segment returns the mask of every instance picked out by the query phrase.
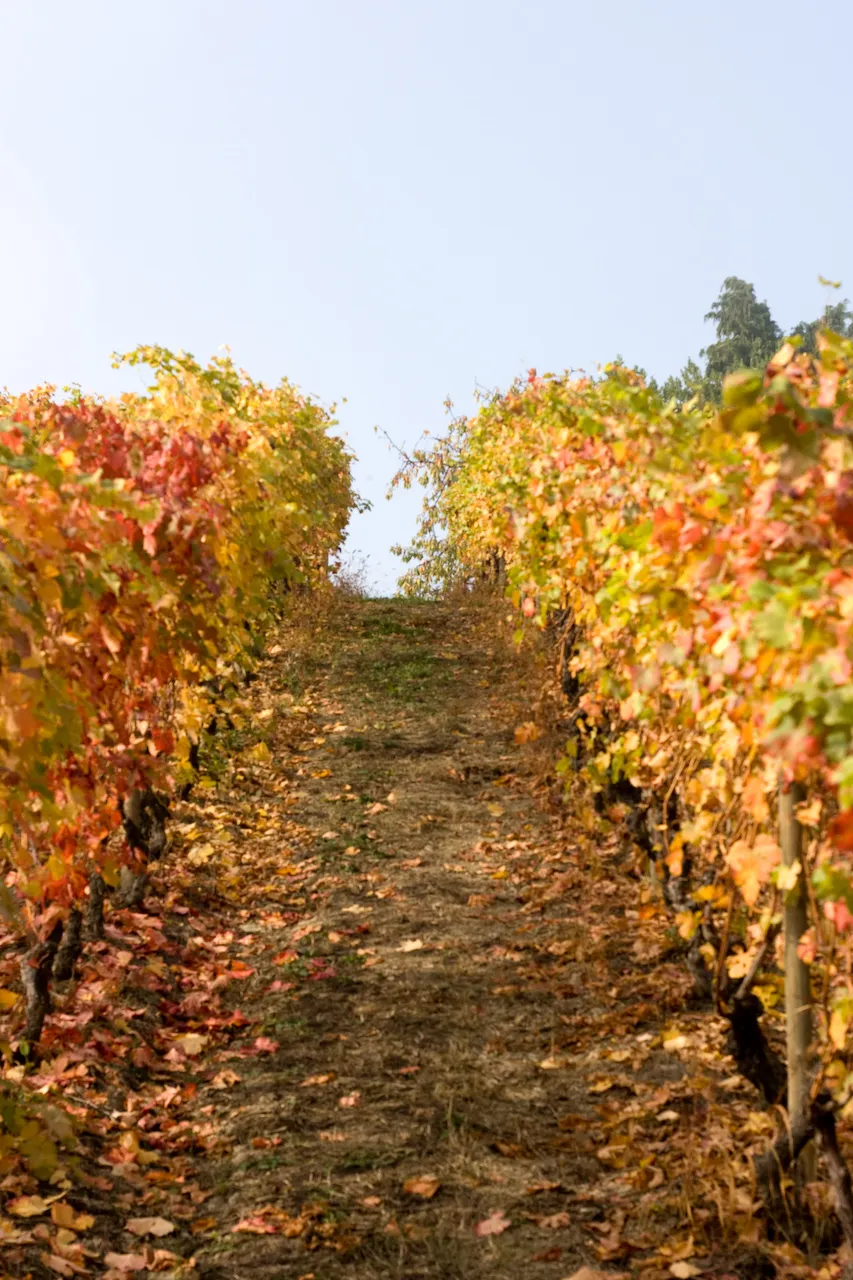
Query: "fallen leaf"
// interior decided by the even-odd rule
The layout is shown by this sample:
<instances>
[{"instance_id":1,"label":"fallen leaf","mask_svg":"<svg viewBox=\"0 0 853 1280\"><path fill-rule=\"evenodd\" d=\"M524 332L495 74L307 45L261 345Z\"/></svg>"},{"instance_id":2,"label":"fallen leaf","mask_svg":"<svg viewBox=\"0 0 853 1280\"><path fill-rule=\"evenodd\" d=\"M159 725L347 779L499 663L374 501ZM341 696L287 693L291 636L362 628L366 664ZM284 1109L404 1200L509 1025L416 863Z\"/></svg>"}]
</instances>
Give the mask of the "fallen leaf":
<instances>
[{"instance_id":1,"label":"fallen leaf","mask_svg":"<svg viewBox=\"0 0 853 1280\"><path fill-rule=\"evenodd\" d=\"M196 1056L201 1053L208 1041L208 1037L195 1033L191 1033L177 1039L174 1043L186 1056Z\"/></svg>"},{"instance_id":2,"label":"fallen leaf","mask_svg":"<svg viewBox=\"0 0 853 1280\"><path fill-rule=\"evenodd\" d=\"M338 1104L342 1108L354 1108L360 1106L361 1102L361 1096L360 1092L355 1092L351 1094L341 1097Z\"/></svg>"},{"instance_id":3,"label":"fallen leaf","mask_svg":"<svg viewBox=\"0 0 853 1280\"><path fill-rule=\"evenodd\" d=\"M404 1182L403 1189L406 1194L426 1199L433 1198L441 1185L439 1179L429 1174L411 1178Z\"/></svg>"},{"instance_id":4,"label":"fallen leaf","mask_svg":"<svg viewBox=\"0 0 853 1280\"><path fill-rule=\"evenodd\" d=\"M500 1234L507 1230L511 1225L510 1221L500 1209L474 1226L474 1233L479 1237L485 1237Z\"/></svg>"},{"instance_id":5,"label":"fallen leaf","mask_svg":"<svg viewBox=\"0 0 853 1280\"><path fill-rule=\"evenodd\" d=\"M548 1229L560 1229L570 1227L572 1220L569 1214L565 1211L544 1217L538 1220L538 1226Z\"/></svg>"},{"instance_id":6,"label":"fallen leaf","mask_svg":"<svg viewBox=\"0 0 853 1280\"><path fill-rule=\"evenodd\" d=\"M5 1206L6 1212L16 1217L33 1217L46 1213L54 1201L61 1199L61 1195L56 1196L45 1199L38 1195L18 1197L8 1202Z\"/></svg>"},{"instance_id":7,"label":"fallen leaf","mask_svg":"<svg viewBox=\"0 0 853 1280\"><path fill-rule=\"evenodd\" d=\"M569 1277L565 1277L564 1280L620 1280L624 1273L611 1272L607 1272L587 1266L583 1266Z\"/></svg>"},{"instance_id":8,"label":"fallen leaf","mask_svg":"<svg viewBox=\"0 0 853 1280\"><path fill-rule=\"evenodd\" d=\"M322 926L320 923L313 921L306 921L294 927L291 936L292 941L295 943L321 930Z\"/></svg>"},{"instance_id":9,"label":"fallen leaf","mask_svg":"<svg viewBox=\"0 0 853 1280\"><path fill-rule=\"evenodd\" d=\"M66 1259L54 1254L50 1255L45 1253L42 1257L46 1265L52 1270L63 1276L73 1276L76 1272L84 1270L73 1265Z\"/></svg>"},{"instance_id":10,"label":"fallen leaf","mask_svg":"<svg viewBox=\"0 0 853 1280\"><path fill-rule=\"evenodd\" d=\"M253 1215L241 1220L231 1228L233 1234L241 1232L255 1234L277 1234L277 1228L274 1223L259 1215Z\"/></svg>"},{"instance_id":11,"label":"fallen leaf","mask_svg":"<svg viewBox=\"0 0 853 1280\"><path fill-rule=\"evenodd\" d=\"M79 1232L83 1232L90 1229L95 1224L95 1219L92 1215L85 1213L77 1214L71 1206L65 1202L61 1201L51 1205L51 1218L56 1226Z\"/></svg>"},{"instance_id":12,"label":"fallen leaf","mask_svg":"<svg viewBox=\"0 0 853 1280\"><path fill-rule=\"evenodd\" d=\"M214 1216L197 1219L190 1224L190 1232L195 1235L205 1233L218 1227L218 1219Z\"/></svg>"},{"instance_id":13,"label":"fallen leaf","mask_svg":"<svg viewBox=\"0 0 853 1280\"><path fill-rule=\"evenodd\" d=\"M186 855L186 861L193 866L201 866L208 862L215 852L214 846L211 843L195 844Z\"/></svg>"},{"instance_id":14,"label":"fallen leaf","mask_svg":"<svg viewBox=\"0 0 853 1280\"><path fill-rule=\"evenodd\" d=\"M281 1234L290 1239L303 1234L308 1221L302 1217L294 1218L285 1211L273 1205L268 1205L238 1222L232 1229L232 1232L245 1232L253 1234Z\"/></svg>"},{"instance_id":15,"label":"fallen leaf","mask_svg":"<svg viewBox=\"0 0 853 1280\"><path fill-rule=\"evenodd\" d=\"M236 1084L241 1082L241 1077L231 1070L226 1068L216 1074L211 1082L211 1086L218 1090L229 1088Z\"/></svg>"},{"instance_id":16,"label":"fallen leaf","mask_svg":"<svg viewBox=\"0 0 853 1280\"><path fill-rule=\"evenodd\" d=\"M324 1085L333 1081L336 1077L336 1072L328 1072L328 1073L309 1076L300 1083L300 1087L306 1087Z\"/></svg>"},{"instance_id":17,"label":"fallen leaf","mask_svg":"<svg viewBox=\"0 0 853 1280\"><path fill-rule=\"evenodd\" d=\"M423 949L424 945L423 941L419 939L415 939L411 940L407 940L401 943L398 949L401 952L409 953Z\"/></svg>"},{"instance_id":18,"label":"fallen leaf","mask_svg":"<svg viewBox=\"0 0 853 1280\"><path fill-rule=\"evenodd\" d=\"M693 1236L690 1235L678 1243L666 1246L666 1254L671 1257L676 1261L687 1260L695 1255L695 1248Z\"/></svg>"},{"instance_id":19,"label":"fallen leaf","mask_svg":"<svg viewBox=\"0 0 853 1280\"><path fill-rule=\"evenodd\" d=\"M105 1255L104 1261L107 1266L117 1271L126 1273L143 1271L148 1268L148 1261L145 1256L136 1254L119 1254L110 1252Z\"/></svg>"},{"instance_id":20,"label":"fallen leaf","mask_svg":"<svg viewBox=\"0 0 853 1280\"><path fill-rule=\"evenodd\" d=\"M513 1159L528 1158L529 1152L527 1148L520 1144L500 1140L496 1140L492 1145L497 1152L506 1158Z\"/></svg>"},{"instance_id":21,"label":"fallen leaf","mask_svg":"<svg viewBox=\"0 0 853 1280\"><path fill-rule=\"evenodd\" d=\"M277 1051L279 1047L279 1042L266 1037L257 1037L254 1043L255 1050L260 1053L264 1052L269 1053L273 1053Z\"/></svg>"},{"instance_id":22,"label":"fallen leaf","mask_svg":"<svg viewBox=\"0 0 853 1280\"><path fill-rule=\"evenodd\" d=\"M143 1217L127 1220L124 1229L137 1236L151 1235L158 1237L166 1236L175 1230L175 1224L161 1217Z\"/></svg>"},{"instance_id":23,"label":"fallen leaf","mask_svg":"<svg viewBox=\"0 0 853 1280\"><path fill-rule=\"evenodd\" d=\"M700 1275L702 1271L701 1268L687 1261L680 1261L672 1264L669 1269L670 1273L679 1280L690 1280L690 1278Z\"/></svg>"},{"instance_id":24,"label":"fallen leaf","mask_svg":"<svg viewBox=\"0 0 853 1280\"><path fill-rule=\"evenodd\" d=\"M363 1198L361 1202L364 1207L371 1208L379 1207L382 1203L381 1197L372 1195Z\"/></svg>"},{"instance_id":25,"label":"fallen leaf","mask_svg":"<svg viewBox=\"0 0 853 1280\"><path fill-rule=\"evenodd\" d=\"M12 1244L35 1244L35 1237L30 1231L18 1227L9 1220L0 1217L0 1247Z\"/></svg>"}]
</instances>

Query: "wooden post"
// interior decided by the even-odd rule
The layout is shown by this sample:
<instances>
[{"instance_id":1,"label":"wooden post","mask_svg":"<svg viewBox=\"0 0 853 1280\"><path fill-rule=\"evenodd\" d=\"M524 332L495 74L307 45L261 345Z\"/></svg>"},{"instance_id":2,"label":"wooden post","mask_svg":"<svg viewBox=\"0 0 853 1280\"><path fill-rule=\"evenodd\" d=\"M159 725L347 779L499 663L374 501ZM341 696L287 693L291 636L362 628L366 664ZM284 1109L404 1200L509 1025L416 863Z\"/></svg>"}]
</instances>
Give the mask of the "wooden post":
<instances>
[{"instance_id":1,"label":"wooden post","mask_svg":"<svg viewBox=\"0 0 853 1280\"><path fill-rule=\"evenodd\" d=\"M796 807L805 799L802 784L795 783L780 789L779 806L779 830L783 866L790 867L799 862L801 871L796 884L784 897L785 994L786 1012L788 1101L789 1120L792 1125L808 1110L810 1103L810 1086L809 1055L812 1038L812 1020L809 970L798 954L799 942L808 925L802 828L796 816ZM815 1144L809 1143L800 1158L799 1165L803 1178L808 1181L816 1177Z\"/></svg>"}]
</instances>

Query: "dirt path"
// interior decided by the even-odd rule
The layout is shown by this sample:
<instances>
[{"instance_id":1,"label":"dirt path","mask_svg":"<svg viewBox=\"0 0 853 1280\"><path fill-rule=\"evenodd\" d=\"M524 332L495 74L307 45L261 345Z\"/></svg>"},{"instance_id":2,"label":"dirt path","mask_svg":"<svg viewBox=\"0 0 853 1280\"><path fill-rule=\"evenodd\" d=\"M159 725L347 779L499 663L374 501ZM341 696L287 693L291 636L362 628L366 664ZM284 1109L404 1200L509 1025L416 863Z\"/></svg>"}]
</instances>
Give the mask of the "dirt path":
<instances>
[{"instance_id":1,"label":"dirt path","mask_svg":"<svg viewBox=\"0 0 853 1280\"><path fill-rule=\"evenodd\" d=\"M279 1277L563 1277L585 1262L599 1266L632 1253L622 1203L654 1182L652 1162L633 1187L598 1155L638 1087L659 1111L684 1070L672 1055L650 1052L643 1026L659 1016L660 972L655 980L658 1007L638 989L635 958L615 954L582 888L583 877L532 793L504 699L507 654L485 651L476 613L393 601L352 604L335 621L333 639L301 654L275 653L254 696L255 712L269 727L257 765L226 805L201 804L188 829L197 842L212 822L229 832L227 875L256 901L243 911L241 953L253 971L232 999L264 1043L242 1059L237 1048L197 1099L217 1136L198 1179L210 1193L195 1225L200 1273L212 1280ZM609 913L623 914L619 885L603 876L598 883ZM609 1125L602 1122L601 1094L613 1089L623 1099ZM607 1052L611 1076L638 1071L624 1087L601 1070ZM632 976L620 991L620 967ZM233 950L231 932L218 945Z\"/></svg>"},{"instance_id":2,"label":"dirt path","mask_svg":"<svg viewBox=\"0 0 853 1280\"><path fill-rule=\"evenodd\" d=\"M31 1097L62 1098L79 1129L47 1169L62 1205L39 1199L39 1171L0 1164L10 1217L0 1216L7 1274L18 1276L158 1274L208 1280L486 1280L563 1280L584 1264L654 1280L699 1274L689 1259L749 1227L748 1170L729 1193L734 1105L754 1143L774 1129L724 1055L723 1023L686 1003L690 986L669 921L637 880L626 834L576 804L548 813L538 766L555 744L517 745L513 729L530 718L529 691L486 608L381 601L348 603L310 627L283 629L231 726L213 737L203 753L203 778L170 825L171 852L155 869L144 912L111 908L105 941L89 946L76 980L57 995ZM725 1266L704 1276L763 1272Z\"/></svg>"}]
</instances>

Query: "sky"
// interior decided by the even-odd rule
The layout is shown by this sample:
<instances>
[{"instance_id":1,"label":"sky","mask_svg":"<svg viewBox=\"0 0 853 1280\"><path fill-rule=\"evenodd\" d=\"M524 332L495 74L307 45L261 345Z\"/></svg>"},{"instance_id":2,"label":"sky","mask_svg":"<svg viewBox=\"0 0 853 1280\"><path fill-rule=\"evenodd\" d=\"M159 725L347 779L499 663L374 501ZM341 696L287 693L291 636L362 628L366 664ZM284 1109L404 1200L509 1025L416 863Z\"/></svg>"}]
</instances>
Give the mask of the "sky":
<instances>
[{"instance_id":1,"label":"sky","mask_svg":"<svg viewBox=\"0 0 853 1280\"><path fill-rule=\"evenodd\" d=\"M356 485L374 508L353 521L347 550L364 564L374 591L392 592L400 567L388 547L411 536L420 499L418 491L384 500L397 461L376 426L402 446L443 430L446 399L470 413L476 388L504 387L526 370L590 369L618 355L660 377L677 370L714 336L702 319L729 274L752 280L783 328L817 315L828 299L817 275L843 280L853 298L852 182L845 144L853 5L832 0L811 11L798 0L718 0L712 7L670 0L328 0L43 0L27 5L0 0L0 166L0 384L16 392L46 381L106 393L145 382L139 371L112 372L109 355L144 342L180 348L205 359L226 343L238 364L268 383L285 376L336 411L342 432L357 456Z\"/></svg>"}]
</instances>

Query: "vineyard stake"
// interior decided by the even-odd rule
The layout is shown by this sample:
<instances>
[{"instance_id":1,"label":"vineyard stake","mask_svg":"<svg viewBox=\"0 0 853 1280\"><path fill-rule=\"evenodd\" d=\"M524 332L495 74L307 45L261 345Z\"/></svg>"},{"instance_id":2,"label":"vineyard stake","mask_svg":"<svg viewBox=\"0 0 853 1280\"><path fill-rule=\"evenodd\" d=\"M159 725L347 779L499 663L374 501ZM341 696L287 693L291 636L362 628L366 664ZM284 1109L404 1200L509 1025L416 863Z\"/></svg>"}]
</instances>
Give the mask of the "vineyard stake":
<instances>
[{"instance_id":1,"label":"vineyard stake","mask_svg":"<svg viewBox=\"0 0 853 1280\"><path fill-rule=\"evenodd\" d=\"M783 867L799 866L799 874L793 887L784 896L785 989L789 1120L792 1125L810 1109L810 1086L809 1055L812 1038L812 1019L809 969L797 952L799 943L808 926L807 901L803 855L803 829L796 815L796 808L805 799L802 784L781 785L779 797L779 828ZM799 1167L805 1181L813 1180L816 1174L816 1155L814 1143L810 1142L800 1157Z\"/></svg>"}]
</instances>

